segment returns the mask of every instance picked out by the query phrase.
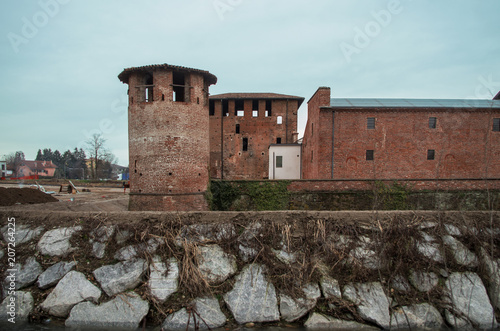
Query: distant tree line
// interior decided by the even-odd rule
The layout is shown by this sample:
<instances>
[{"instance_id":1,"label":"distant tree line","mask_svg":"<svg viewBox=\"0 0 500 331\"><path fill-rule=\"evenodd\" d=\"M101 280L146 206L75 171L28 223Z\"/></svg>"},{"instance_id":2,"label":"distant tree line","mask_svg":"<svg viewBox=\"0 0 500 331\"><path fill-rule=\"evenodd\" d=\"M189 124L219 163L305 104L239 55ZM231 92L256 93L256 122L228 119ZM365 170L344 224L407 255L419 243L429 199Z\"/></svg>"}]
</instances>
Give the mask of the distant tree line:
<instances>
[{"instance_id":1,"label":"distant tree line","mask_svg":"<svg viewBox=\"0 0 500 331\"><path fill-rule=\"evenodd\" d=\"M79 179L113 179L113 170L117 168L125 169L114 164L116 160L115 156L105 147L105 140L100 134L96 134L86 142L86 149L88 157L84 149L75 147L73 151L69 150L62 153L57 150L54 151L50 148L39 149L36 156L35 161L52 161L57 167L54 176L56 178ZM21 150L4 156L3 157L7 163L8 169L12 169L15 177L18 169L26 159L24 154Z\"/></svg>"}]
</instances>

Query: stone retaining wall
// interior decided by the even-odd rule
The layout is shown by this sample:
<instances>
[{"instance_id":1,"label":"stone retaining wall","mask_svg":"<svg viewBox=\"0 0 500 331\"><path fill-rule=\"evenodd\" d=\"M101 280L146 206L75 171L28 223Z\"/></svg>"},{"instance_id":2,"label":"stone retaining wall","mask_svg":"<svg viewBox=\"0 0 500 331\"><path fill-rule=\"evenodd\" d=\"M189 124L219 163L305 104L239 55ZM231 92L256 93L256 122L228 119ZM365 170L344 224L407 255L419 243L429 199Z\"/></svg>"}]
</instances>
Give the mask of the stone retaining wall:
<instances>
[{"instance_id":1,"label":"stone retaining wall","mask_svg":"<svg viewBox=\"0 0 500 331\"><path fill-rule=\"evenodd\" d=\"M500 213L496 212L345 212L163 213L53 214L0 212L2 237L0 255L2 263L3 301L0 306L0 318L3 323L51 320L68 326L136 328L143 324L161 326L167 330L186 329L187 324L202 329L261 323L276 325L303 325L307 327L392 329L411 328L467 327L482 328L496 327L500 312Z\"/></svg>"}]
</instances>

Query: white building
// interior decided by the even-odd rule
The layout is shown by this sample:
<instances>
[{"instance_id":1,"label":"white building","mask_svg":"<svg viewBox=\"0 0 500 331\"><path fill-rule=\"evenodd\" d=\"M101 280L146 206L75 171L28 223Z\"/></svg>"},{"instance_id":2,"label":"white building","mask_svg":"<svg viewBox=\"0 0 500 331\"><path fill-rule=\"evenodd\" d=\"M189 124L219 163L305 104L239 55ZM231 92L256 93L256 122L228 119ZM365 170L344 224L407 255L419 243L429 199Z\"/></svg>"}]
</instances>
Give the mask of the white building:
<instances>
[{"instance_id":1,"label":"white building","mask_svg":"<svg viewBox=\"0 0 500 331\"><path fill-rule=\"evenodd\" d=\"M7 165L6 161L0 161L0 177L7 177Z\"/></svg>"},{"instance_id":2,"label":"white building","mask_svg":"<svg viewBox=\"0 0 500 331\"><path fill-rule=\"evenodd\" d=\"M301 144L272 144L269 148L269 179L301 179Z\"/></svg>"}]
</instances>

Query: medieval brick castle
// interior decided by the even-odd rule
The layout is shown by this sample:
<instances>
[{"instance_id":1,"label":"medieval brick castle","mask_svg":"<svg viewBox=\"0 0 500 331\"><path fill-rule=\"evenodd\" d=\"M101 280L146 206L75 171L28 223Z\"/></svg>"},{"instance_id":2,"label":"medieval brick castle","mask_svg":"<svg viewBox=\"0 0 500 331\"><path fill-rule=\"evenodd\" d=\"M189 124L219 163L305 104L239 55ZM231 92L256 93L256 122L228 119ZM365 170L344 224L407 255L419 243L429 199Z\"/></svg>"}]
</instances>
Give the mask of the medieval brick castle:
<instances>
[{"instance_id":1,"label":"medieval brick castle","mask_svg":"<svg viewBox=\"0 0 500 331\"><path fill-rule=\"evenodd\" d=\"M120 81L129 85L129 130L130 210L208 210L205 196L210 178L232 180L298 179L307 180L322 180L328 182L314 184L335 189L341 181L344 188L353 188L362 181L378 179L431 181L436 179L467 183L476 180L500 180L500 99L498 94L493 100L356 99L332 99L328 87L320 87L308 102L308 119L302 143L298 140L297 125L297 111L305 99L297 96L269 93L231 93L209 96L209 86L216 83L217 79L213 74L202 70L164 64L125 69L119 76Z\"/></svg>"}]
</instances>

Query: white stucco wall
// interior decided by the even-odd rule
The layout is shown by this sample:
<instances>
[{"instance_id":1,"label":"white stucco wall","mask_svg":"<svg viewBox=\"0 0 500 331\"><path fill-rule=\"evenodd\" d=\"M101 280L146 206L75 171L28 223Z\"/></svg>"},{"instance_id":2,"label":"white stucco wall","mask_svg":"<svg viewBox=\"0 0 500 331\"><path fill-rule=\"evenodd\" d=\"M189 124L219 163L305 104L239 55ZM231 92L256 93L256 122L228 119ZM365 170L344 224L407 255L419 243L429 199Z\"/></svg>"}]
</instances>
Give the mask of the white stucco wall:
<instances>
[{"instance_id":1,"label":"white stucco wall","mask_svg":"<svg viewBox=\"0 0 500 331\"><path fill-rule=\"evenodd\" d=\"M277 145L271 145L269 148L269 179L301 179L301 145L297 144L279 144ZM276 160L278 156L282 156L282 167L278 167Z\"/></svg>"}]
</instances>

